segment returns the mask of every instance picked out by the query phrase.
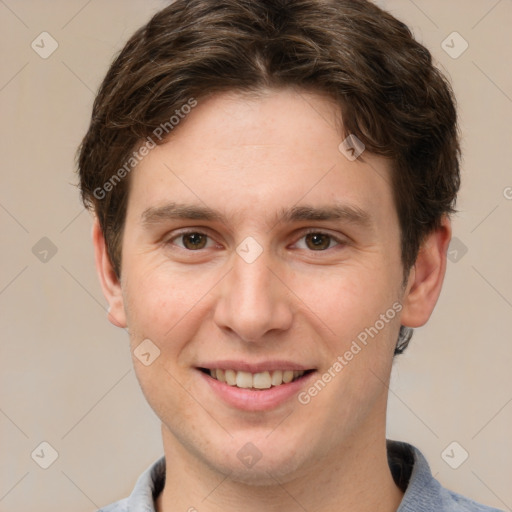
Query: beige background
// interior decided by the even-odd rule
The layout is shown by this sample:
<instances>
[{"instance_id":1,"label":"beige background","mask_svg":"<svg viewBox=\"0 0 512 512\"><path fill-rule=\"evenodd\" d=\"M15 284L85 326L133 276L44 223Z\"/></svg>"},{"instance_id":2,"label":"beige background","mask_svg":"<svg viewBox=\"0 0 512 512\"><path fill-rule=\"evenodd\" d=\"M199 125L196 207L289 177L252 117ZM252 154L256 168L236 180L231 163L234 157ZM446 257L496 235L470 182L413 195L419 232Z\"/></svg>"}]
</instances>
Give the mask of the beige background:
<instances>
[{"instance_id":1,"label":"beige background","mask_svg":"<svg viewBox=\"0 0 512 512\"><path fill-rule=\"evenodd\" d=\"M126 333L107 323L104 302L95 274L90 237L91 220L79 203L74 172L74 152L88 124L94 94L115 52L120 49L131 33L164 3L160 1L90 0L0 0L0 44L1 168L0 209L1 239L0 292L1 331L0 384L0 511L12 512L69 510L86 512L128 495L137 476L162 453L159 424L142 397L132 370ZM409 24L418 38L431 49L440 66L450 75L459 100L464 151L463 184L453 229L458 243L452 246L447 278L439 304L428 326L417 331L408 352L396 361L390 395L388 437L412 442L424 451L437 478L445 485L472 498L506 510L512 510L512 428L511 340L512 320L512 151L510 123L512 111L511 48L512 4L510 0L392 0L379 2ZM30 47L43 30L49 32L60 46L45 60ZM458 469L452 469L440 455L455 440L470 456ZM459 58L451 58L441 44L455 30L470 44ZM51 449L39 446L44 440L58 452L58 459L46 470L35 462L49 461ZM41 262L47 242L38 242L43 237L49 238L58 251ZM462 39L447 39L452 53L461 49ZM462 452L457 446L451 460L458 460Z\"/></svg>"}]
</instances>

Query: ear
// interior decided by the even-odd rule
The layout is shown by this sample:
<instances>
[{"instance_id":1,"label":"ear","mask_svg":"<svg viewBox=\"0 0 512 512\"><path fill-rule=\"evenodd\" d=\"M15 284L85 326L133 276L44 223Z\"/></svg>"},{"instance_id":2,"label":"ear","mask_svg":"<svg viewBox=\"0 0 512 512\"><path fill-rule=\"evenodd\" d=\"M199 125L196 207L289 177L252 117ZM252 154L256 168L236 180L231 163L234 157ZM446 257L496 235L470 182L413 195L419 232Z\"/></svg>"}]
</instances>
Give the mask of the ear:
<instances>
[{"instance_id":1,"label":"ear","mask_svg":"<svg viewBox=\"0 0 512 512\"><path fill-rule=\"evenodd\" d=\"M411 270L403 299L403 308L401 318L402 325L409 327L420 327L428 321L439 297L444 279L447 262L447 252L451 236L451 222L447 216L443 216L440 227L430 233L422 243L415 263Z\"/></svg>"},{"instance_id":2,"label":"ear","mask_svg":"<svg viewBox=\"0 0 512 512\"><path fill-rule=\"evenodd\" d=\"M92 237L95 255L95 263L103 293L110 306L108 310L108 319L114 325L123 328L127 327L121 284L115 273L107 251L104 236L98 219L95 215L92 231Z\"/></svg>"}]
</instances>

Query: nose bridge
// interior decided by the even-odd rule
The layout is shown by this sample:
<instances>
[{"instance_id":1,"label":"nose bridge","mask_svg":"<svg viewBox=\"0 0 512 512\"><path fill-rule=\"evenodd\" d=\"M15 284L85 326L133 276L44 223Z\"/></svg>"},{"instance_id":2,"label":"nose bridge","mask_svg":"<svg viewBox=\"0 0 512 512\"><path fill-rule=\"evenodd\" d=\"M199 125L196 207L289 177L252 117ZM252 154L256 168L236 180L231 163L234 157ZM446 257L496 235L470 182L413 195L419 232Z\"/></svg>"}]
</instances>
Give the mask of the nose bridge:
<instances>
[{"instance_id":1,"label":"nose bridge","mask_svg":"<svg viewBox=\"0 0 512 512\"><path fill-rule=\"evenodd\" d=\"M271 279L273 275L270 269L272 264L271 260L267 256L262 254L253 261L244 259L243 257L237 256L234 261L232 291L233 297L238 299L240 305L254 306L258 304L262 306L272 300L273 293Z\"/></svg>"},{"instance_id":2,"label":"nose bridge","mask_svg":"<svg viewBox=\"0 0 512 512\"><path fill-rule=\"evenodd\" d=\"M292 315L286 288L275 275L276 265L270 253L261 249L256 258L254 252L250 257L246 257L254 248L249 247L249 251L243 252L248 248L242 242L233 258L233 267L223 284L222 295L217 306L215 316L218 326L234 332L245 341L260 341L269 330L283 330L289 327Z\"/></svg>"}]
</instances>

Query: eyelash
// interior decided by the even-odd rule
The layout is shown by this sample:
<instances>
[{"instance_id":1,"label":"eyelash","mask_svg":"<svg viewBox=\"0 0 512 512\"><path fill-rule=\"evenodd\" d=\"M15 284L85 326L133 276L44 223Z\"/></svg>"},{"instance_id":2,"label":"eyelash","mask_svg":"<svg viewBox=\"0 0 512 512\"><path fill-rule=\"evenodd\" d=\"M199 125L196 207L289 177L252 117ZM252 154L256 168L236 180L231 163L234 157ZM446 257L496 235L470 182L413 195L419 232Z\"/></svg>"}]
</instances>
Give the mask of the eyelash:
<instances>
[{"instance_id":1,"label":"eyelash","mask_svg":"<svg viewBox=\"0 0 512 512\"><path fill-rule=\"evenodd\" d=\"M338 238L331 234L320 230L314 229L308 229L310 230L303 231L298 241L304 238L309 234L314 234L326 236L330 238L330 240L336 242L335 247L348 245L348 242L339 238ZM164 245L175 245L173 242L176 240L188 235L197 234L205 236L212 240L211 236L204 232L199 230L187 230L179 233L174 236L166 241ZM191 250L184 247L176 246L180 249L189 252L189 253L198 252L198 253L206 249ZM326 249L315 251L310 249L309 252L326 252L334 247L329 247Z\"/></svg>"}]
</instances>

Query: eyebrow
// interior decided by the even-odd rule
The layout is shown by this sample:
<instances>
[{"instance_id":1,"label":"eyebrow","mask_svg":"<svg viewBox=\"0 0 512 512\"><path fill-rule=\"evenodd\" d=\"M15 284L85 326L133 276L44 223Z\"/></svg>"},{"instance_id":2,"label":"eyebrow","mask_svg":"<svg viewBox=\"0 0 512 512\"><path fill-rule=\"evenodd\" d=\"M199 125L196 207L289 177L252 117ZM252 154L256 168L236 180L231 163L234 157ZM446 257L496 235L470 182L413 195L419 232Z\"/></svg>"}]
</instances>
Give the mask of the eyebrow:
<instances>
[{"instance_id":1,"label":"eyebrow","mask_svg":"<svg viewBox=\"0 0 512 512\"><path fill-rule=\"evenodd\" d=\"M370 215L359 207L354 205L334 204L320 207L316 207L308 205L300 206L294 206L290 208L282 208L275 218L275 224L282 222L290 223L304 221L343 221L364 227L369 227L373 224ZM148 226L171 220L192 220L217 221L228 224L227 219L222 213L205 206L172 202L161 206L148 208L141 215L143 225Z\"/></svg>"}]
</instances>

